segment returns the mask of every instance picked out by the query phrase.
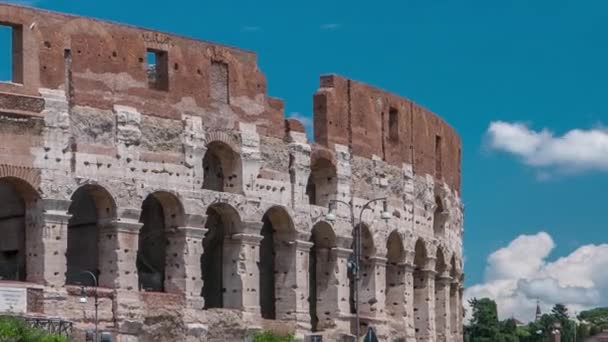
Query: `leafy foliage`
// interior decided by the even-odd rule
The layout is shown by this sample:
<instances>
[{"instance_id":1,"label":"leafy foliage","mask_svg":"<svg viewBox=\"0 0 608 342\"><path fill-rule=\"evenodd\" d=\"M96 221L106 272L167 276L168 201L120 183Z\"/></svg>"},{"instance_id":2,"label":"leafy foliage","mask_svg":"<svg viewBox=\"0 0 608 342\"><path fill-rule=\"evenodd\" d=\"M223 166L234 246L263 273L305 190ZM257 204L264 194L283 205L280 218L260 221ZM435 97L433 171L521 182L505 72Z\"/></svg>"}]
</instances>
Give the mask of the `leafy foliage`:
<instances>
[{"instance_id":1,"label":"leafy foliage","mask_svg":"<svg viewBox=\"0 0 608 342\"><path fill-rule=\"evenodd\" d=\"M560 328L561 334L561 341L566 342L576 342L583 341L586 337L590 336L589 328L584 325L577 325L575 321L571 320L566 306L562 304L556 304L552 309L551 313L542 315L537 321L528 323L527 325L519 325L515 319L509 319L502 321L498 321L496 302L487 298L481 299L473 299L469 301L471 307L473 311L473 316L469 325L465 327L466 341L472 342L544 342L548 340L549 334L556 329ZM585 317L594 318L603 322L608 322L608 316L603 316L601 312L586 312ZM608 314L608 310L604 313Z\"/></svg>"},{"instance_id":2,"label":"leafy foliage","mask_svg":"<svg viewBox=\"0 0 608 342\"><path fill-rule=\"evenodd\" d=\"M68 342L67 338L56 335L49 334L41 330L29 327L24 321L10 317L0 317L0 341L30 342Z\"/></svg>"},{"instance_id":3,"label":"leafy foliage","mask_svg":"<svg viewBox=\"0 0 608 342\"><path fill-rule=\"evenodd\" d=\"M279 335L269 331L260 331L255 333L253 337L252 342L294 342L296 341L294 336L290 334L288 335Z\"/></svg>"}]
</instances>

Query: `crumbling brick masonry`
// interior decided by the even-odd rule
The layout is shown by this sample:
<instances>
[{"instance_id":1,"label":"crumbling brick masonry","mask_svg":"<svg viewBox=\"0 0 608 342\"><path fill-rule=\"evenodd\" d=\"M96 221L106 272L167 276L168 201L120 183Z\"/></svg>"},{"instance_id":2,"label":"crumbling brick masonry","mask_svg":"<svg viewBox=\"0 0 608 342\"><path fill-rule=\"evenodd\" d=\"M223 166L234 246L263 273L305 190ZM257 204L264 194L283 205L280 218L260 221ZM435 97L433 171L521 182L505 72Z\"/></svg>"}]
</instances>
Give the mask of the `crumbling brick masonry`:
<instances>
[{"instance_id":1,"label":"crumbling brick masonry","mask_svg":"<svg viewBox=\"0 0 608 342\"><path fill-rule=\"evenodd\" d=\"M460 141L455 131L436 115L406 99L356 81L335 75L322 76L314 100L314 144L308 141L301 122L284 118L282 101L267 96L265 78L256 65L256 54L244 50L143 29L0 3L0 24L12 29L12 79L0 84L0 288L28 288L25 314L61 317L75 322L79 332L93 327L93 301L79 303L82 285L93 285L83 270L93 272L100 280L100 328L113 333L117 341L240 341L256 328L292 332L302 339L314 332L332 341L355 332L352 289L358 285L362 332L372 325L386 341L462 341L462 251L463 209L460 197ZM324 219L330 199L352 203L356 218L366 200L387 196L391 220L381 221L382 203L378 202L363 214L361 279L357 285L349 278L348 261L353 252L353 229L348 206L338 204L336 222Z\"/></svg>"}]
</instances>

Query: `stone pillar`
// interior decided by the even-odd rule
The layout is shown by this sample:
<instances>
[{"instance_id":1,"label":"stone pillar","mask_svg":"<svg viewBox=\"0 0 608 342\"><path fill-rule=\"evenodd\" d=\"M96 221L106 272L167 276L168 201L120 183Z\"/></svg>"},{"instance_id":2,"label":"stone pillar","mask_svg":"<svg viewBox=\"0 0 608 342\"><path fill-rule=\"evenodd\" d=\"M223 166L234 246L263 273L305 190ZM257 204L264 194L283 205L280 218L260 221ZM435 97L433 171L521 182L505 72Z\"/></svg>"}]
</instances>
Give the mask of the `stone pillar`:
<instances>
[{"instance_id":1,"label":"stone pillar","mask_svg":"<svg viewBox=\"0 0 608 342\"><path fill-rule=\"evenodd\" d=\"M138 219L140 211L137 209L118 209L121 214L119 218L110 222L100 225L100 238L105 242L100 244L100 277L99 282L101 287L112 288L122 290L137 291L139 287L138 284L137 257L139 245L139 232L142 226Z\"/></svg>"},{"instance_id":2,"label":"stone pillar","mask_svg":"<svg viewBox=\"0 0 608 342\"><path fill-rule=\"evenodd\" d=\"M458 314L459 316L460 301L458 292L460 286L458 280L452 280L450 287L450 325L451 329L452 341L458 341L459 327L459 319Z\"/></svg>"},{"instance_id":3,"label":"stone pillar","mask_svg":"<svg viewBox=\"0 0 608 342\"><path fill-rule=\"evenodd\" d=\"M307 241L297 240L290 241L279 235L275 235L274 240L274 249L275 253L274 262L274 284L276 319L284 321L295 322L297 331L309 331L311 327L308 300L308 268L310 248L312 247L312 243Z\"/></svg>"},{"instance_id":4,"label":"stone pillar","mask_svg":"<svg viewBox=\"0 0 608 342\"><path fill-rule=\"evenodd\" d=\"M351 249L347 249L337 247L332 249L332 254L334 254L336 259L334 270L334 276L335 296L336 302L333 303L335 306L331 316L332 322L337 331L350 331L351 319L352 315L350 312L350 282L348 274L348 261L353 252ZM326 322L325 326L329 328L331 322Z\"/></svg>"},{"instance_id":5,"label":"stone pillar","mask_svg":"<svg viewBox=\"0 0 608 342\"><path fill-rule=\"evenodd\" d=\"M436 330L436 342L452 342L450 325L451 323L450 307L451 277L447 274L439 274L435 280L435 291L436 299L435 308Z\"/></svg>"},{"instance_id":6,"label":"stone pillar","mask_svg":"<svg viewBox=\"0 0 608 342\"><path fill-rule=\"evenodd\" d=\"M310 172L310 161L311 147L308 141L305 133L291 131L287 133L289 142L288 149L291 161L289 166L290 182L292 187L291 191L292 207L295 208L303 206L308 204L306 193L306 188Z\"/></svg>"},{"instance_id":7,"label":"stone pillar","mask_svg":"<svg viewBox=\"0 0 608 342\"><path fill-rule=\"evenodd\" d=\"M462 305L464 288L462 284L460 283L459 282L458 295L458 304L457 308L458 308L457 312L458 322L458 335L456 341L457 342L463 342L464 338L464 323L463 325L464 316L463 318L464 312L463 307Z\"/></svg>"},{"instance_id":8,"label":"stone pillar","mask_svg":"<svg viewBox=\"0 0 608 342\"><path fill-rule=\"evenodd\" d=\"M27 281L46 285L55 288L60 288L65 285L67 268L66 252L67 250L67 229L69 220L71 216L68 211L71 201L46 199L41 201L40 207L42 208L39 220L34 220L28 223L28 232L34 233L26 238L27 262ZM29 229L35 227L40 229Z\"/></svg>"},{"instance_id":9,"label":"stone pillar","mask_svg":"<svg viewBox=\"0 0 608 342\"><path fill-rule=\"evenodd\" d=\"M382 319L384 316L386 296L385 295L386 281L385 272L387 259L380 257L372 257L367 260L361 260L361 265L359 285L359 310L362 321L368 319L373 321L368 324L375 326L376 324L375 319ZM361 331L366 329L362 326Z\"/></svg>"},{"instance_id":10,"label":"stone pillar","mask_svg":"<svg viewBox=\"0 0 608 342\"><path fill-rule=\"evenodd\" d=\"M396 264L388 263L386 269L386 300L385 309L387 320L387 327L390 333L393 338L407 338L408 311L411 306L411 302L408 298L408 292L411 294L409 290L408 281L406 272L407 264ZM410 281L411 279L411 270L410 272Z\"/></svg>"},{"instance_id":11,"label":"stone pillar","mask_svg":"<svg viewBox=\"0 0 608 342\"><path fill-rule=\"evenodd\" d=\"M295 240L295 252L294 265L290 272L294 274L295 281L293 289L295 297L296 330L305 333L311 330L309 306L308 298L309 294L309 261L310 250L313 245L311 242L299 240ZM286 285L277 282L277 287L281 287Z\"/></svg>"},{"instance_id":12,"label":"stone pillar","mask_svg":"<svg viewBox=\"0 0 608 342\"><path fill-rule=\"evenodd\" d=\"M404 264L405 280L405 291L404 291L406 310L406 315L405 319L406 327L405 334L406 332L406 342L416 342L416 330L415 319L417 312L414 307L415 306L414 293L414 273L415 267L411 264Z\"/></svg>"},{"instance_id":13,"label":"stone pillar","mask_svg":"<svg viewBox=\"0 0 608 342\"><path fill-rule=\"evenodd\" d=\"M201 257L203 253L203 246L202 241L208 229L192 227L179 227L175 230L167 233L168 243L166 253L165 288L166 292L184 294L186 298L198 301L202 304L201 293L203 285L201 266Z\"/></svg>"},{"instance_id":14,"label":"stone pillar","mask_svg":"<svg viewBox=\"0 0 608 342\"><path fill-rule=\"evenodd\" d=\"M421 342L434 342L435 338L435 285L435 270L420 270L414 272L414 307L415 315L416 341Z\"/></svg>"},{"instance_id":15,"label":"stone pillar","mask_svg":"<svg viewBox=\"0 0 608 342\"><path fill-rule=\"evenodd\" d=\"M223 300L225 308L239 309L252 316L260 317L259 290L259 270L258 266L259 260L259 248L262 235L239 233L227 237L224 241L223 272L223 282L225 290ZM258 225L261 231L262 222L249 222L249 225Z\"/></svg>"}]
</instances>

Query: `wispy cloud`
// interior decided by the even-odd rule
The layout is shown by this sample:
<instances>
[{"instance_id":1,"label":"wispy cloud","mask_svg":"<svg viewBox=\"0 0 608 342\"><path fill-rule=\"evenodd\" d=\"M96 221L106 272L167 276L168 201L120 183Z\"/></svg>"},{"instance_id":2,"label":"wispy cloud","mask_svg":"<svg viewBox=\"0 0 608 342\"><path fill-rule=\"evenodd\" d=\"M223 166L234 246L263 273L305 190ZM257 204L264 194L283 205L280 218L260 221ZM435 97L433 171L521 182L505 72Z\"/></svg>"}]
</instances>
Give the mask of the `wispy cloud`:
<instances>
[{"instance_id":1,"label":"wispy cloud","mask_svg":"<svg viewBox=\"0 0 608 342\"><path fill-rule=\"evenodd\" d=\"M337 23L328 23L320 25L320 29L325 30L336 30L342 27L342 25Z\"/></svg>"},{"instance_id":2,"label":"wispy cloud","mask_svg":"<svg viewBox=\"0 0 608 342\"><path fill-rule=\"evenodd\" d=\"M525 164L535 168L541 173L541 178L546 180L551 171L557 171L563 173L568 173L588 171L608 171L608 129L600 126L592 129L573 129L562 135L558 135L546 128L538 131L529 128L527 124L517 122L513 123L498 121L491 123L487 131L489 147L494 150L506 152L517 157Z\"/></svg>"},{"instance_id":3,"label":"wispy cloud","mask_svg":"<svg viewBox=\"0 0 608 342\"><path fill-rule=\"evenodd\" d=\"M241 28L242 32L258 32L262 30L261 27L257 26L245 26Z\"/></svg>"}]
</instances>

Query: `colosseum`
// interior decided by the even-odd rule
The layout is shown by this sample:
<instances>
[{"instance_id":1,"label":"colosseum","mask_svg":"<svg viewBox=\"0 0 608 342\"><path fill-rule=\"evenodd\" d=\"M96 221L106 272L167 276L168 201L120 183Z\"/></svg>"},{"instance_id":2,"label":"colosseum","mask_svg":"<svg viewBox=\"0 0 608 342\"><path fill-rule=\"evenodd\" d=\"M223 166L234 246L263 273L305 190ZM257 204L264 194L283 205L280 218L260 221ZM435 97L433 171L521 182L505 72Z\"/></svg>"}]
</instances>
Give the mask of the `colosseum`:
<instances>
[{"instance_id":1,"label":"colosseum","mask_svg":"<svg viewBox=\"0 0 608 342\"><path fill-rule=\"evenodd\" d=\"M0 85L0 310L28 317L57 317L74 323L75 340L81 340L97 320L101 331L111 332L113 341L243 341L257 329L294 333L298 340L310 340L312 335L322 335L324 341L355 340L354 335L372 327L383 341L462 341L462 265L463 207L460 195L461 142L455 131L438 116L405 98L338 75L323 75L313 97L314 143L308 139L302 123L284 117L283 102L266 94L266 80L250 51L135 27L0 3L0 25L12 31L11 79ZM99 295L99 316L96 321L93 294Z\"/></svg>"}]
</instances>

